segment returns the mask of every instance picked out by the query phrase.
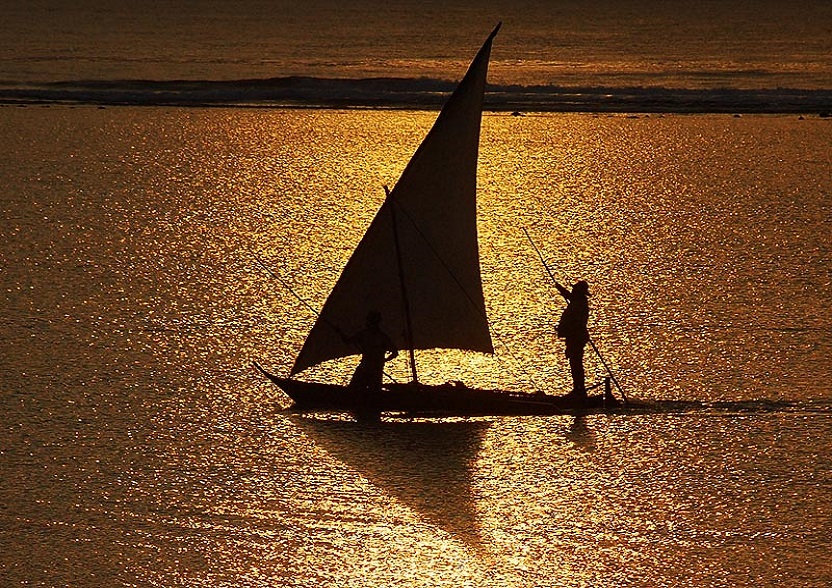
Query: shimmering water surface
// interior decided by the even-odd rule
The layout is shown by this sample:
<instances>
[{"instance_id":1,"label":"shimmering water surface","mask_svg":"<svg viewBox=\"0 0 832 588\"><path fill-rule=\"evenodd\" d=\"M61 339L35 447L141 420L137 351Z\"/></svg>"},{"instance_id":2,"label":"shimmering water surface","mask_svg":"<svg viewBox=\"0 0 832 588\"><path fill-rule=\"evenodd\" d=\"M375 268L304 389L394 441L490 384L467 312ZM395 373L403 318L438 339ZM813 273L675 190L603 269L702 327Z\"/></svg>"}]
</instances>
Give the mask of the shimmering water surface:
<instances>
[{"instance_id":1,"label":"shimmering water surface","mask_svg":"<svg viewBox=\"0 0 832 588\"><path fill-rule=\"evenodd\" d=\"M484 116L480 162L480 232L483 280L498 353L495 358L456 352L424 352L418 359L423 380L558 393L568 388L567 367L553 329L559 304L521 228L527 228L561 280L588 279L593 292L590 331L631 398L655 402L653 410L633 414L357 424L341 416L317 420L285 412L286 398L250 368L253 359L286 374L315 316L255 263L253 249L312 307L320 307L355 244L435 117L431 112L50 108L0 108L2 239L0 345L0 584L58 586L829 586L832 518L832 347L831 122L787 116ZM307 378L346 381L354 359L310 369ZM394 377L406 379L405 358L391 365ZM588 357L588 375L597 380L604 368Z\"/></svg>"}]
</instances>

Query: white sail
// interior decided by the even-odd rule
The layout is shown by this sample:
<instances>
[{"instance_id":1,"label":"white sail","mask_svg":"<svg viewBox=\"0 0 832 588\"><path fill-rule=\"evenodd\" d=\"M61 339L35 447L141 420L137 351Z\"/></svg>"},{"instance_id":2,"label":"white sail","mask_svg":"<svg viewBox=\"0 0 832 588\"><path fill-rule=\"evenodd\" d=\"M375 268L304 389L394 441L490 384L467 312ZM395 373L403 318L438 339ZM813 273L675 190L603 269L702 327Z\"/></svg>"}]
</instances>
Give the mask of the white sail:
<instances>
[{"instance_id":1,"label":"white sail","mask_svg":"<svg viewBox=\"0 0 832 588\"><path fill-rule=\"evenodd\" d=\"M499 29L499 24L483 45L457 88L443 108L432 128L412 158L351 257L327 300L292 369L292 375L326 360L357 354L357 350L343 341L334 328L350 333L362 327L368 311L379 311L383 316L382 329L389 334L399 349L459 349L493 353L481 284L476 221L477 164L482 107L492 40ZM406 337L407 325L402 284L406 292L412 329L411 341ZM399 244L401 265L397 259L396 237Z\"/></svg>"}]
</instances>

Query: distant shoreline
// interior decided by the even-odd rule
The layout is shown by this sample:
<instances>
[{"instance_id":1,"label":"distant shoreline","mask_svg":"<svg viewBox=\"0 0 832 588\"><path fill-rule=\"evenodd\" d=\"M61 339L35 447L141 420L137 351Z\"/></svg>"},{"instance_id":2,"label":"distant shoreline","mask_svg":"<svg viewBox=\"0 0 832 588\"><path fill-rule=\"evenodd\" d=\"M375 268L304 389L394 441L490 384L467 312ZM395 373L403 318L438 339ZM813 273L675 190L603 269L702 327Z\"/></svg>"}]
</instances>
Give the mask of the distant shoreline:
<instances>
[{"instance_id":1,"label":"distant shoreline","mask_svg":"<svg viewBox=\"0 0 832 588\"><path fill-rule=\"evenodd\" d=\"M68 81L33 84L0 82L0 105L58 105L204 107L239 107L262 108L438 110L456 85L449 81L424 78L374 78L356 79L296 77L226 81L204 80L132 80ZM719 114L796 114L829 116L832 111L832 90L778 88L774 89L685 89L654 87L592 87L488 85L484 110L501 112L553 112Z\"/></svg>"}]
</instances>

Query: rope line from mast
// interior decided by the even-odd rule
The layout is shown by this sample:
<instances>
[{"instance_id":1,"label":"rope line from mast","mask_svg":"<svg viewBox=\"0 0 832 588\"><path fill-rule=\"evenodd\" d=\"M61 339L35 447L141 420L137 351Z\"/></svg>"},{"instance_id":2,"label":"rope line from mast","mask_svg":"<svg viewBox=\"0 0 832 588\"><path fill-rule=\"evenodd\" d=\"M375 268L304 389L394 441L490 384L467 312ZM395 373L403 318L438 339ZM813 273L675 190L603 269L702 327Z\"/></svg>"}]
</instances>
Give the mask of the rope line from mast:
<instances>
[{"instance_id":1,"label":"rope line from mast","mask_svg":"<svg viewBox=\"0 0 832 588\"><path fill-rule=\"evenodd\" d=\"M306 308L314 314L319 319L343 337L341 329L323 316L304 299L298 294L294 290L288 283L269 268L250 246L248 249L258 263L270 276L276 280ZM385 370L383 373L392 383L399 383L394 377ZM353 343L351 345L358 351L362 351Z\"/></svg>"},{"instance_id":2,"label":"rope line from mast","mask_svg":"<svg viewBox=\"0 0 832 588\"><path fill-rule=\"evenodd\" d=\"M516 364L524 373L536 391L541 391L533 376L524 368L516 355L509 346L503 339L502 335L495 329L487 314L482 310L445 261L403 205L395 199L388 198L391 202L391 206L397 206L422 240L445 270L449 276L464 295L474 310L486 323L490 331ZM499 357L496 353L494 357Z\"/></svg>"}]
</instances>

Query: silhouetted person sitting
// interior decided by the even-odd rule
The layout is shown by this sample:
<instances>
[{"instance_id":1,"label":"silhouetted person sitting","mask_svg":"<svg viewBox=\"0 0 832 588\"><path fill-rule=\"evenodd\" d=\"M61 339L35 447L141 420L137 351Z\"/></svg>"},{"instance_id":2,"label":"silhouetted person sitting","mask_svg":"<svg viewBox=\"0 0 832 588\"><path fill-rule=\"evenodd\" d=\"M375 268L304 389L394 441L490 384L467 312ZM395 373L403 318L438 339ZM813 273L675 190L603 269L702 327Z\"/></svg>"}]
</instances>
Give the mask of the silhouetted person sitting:
<instances>
[{"instance_id":1,"label":"silhouetted person sitting","mask_svg":"<svg viewBox=\"0 0 832 588\"><path fill-rule=\"evenodd\" d=\"M579 398L587 398L583 362L584 348L589 339L589 335L587 327L589 313L588 298L590 296L587 282L582 280L574 284L571 291L556 282L557 289L568 302L567 308L563 312L557 327L558 336L565 339L565 354L569 361L573 385L570 395Z\"/></svg>"},{"instance_id":2,"label":"silhouetted person sitting","mask_svg":"<svg viewBox=\"0 0 832 588\"><path fill-rule=\"evenodd\" d=\"M344 337L345 341L356 346L362 355L360 362L350 380L349 388L374 392L380 391L382 383L384 364L397 356L398 352L389 336L381 330L380 325L382 319L380 312L372 311L367 314L364 329L349 337Z\"/></svg>"}]
</instances>

